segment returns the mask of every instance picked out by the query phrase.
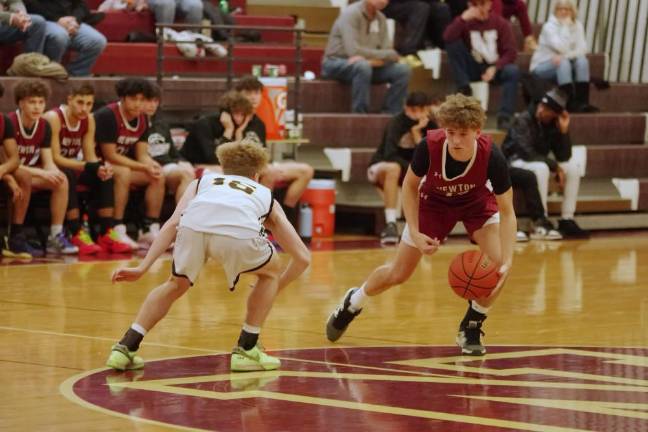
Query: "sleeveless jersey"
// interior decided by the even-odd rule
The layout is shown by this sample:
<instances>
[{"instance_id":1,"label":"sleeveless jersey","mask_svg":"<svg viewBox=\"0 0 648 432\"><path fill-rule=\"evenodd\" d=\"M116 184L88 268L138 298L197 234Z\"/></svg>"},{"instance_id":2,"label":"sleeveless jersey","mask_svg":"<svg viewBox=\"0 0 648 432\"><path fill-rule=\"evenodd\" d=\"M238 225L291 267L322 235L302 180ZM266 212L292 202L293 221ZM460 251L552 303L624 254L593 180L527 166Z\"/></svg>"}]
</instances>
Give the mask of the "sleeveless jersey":
<instances>
[{"instance_id":1,"label":"sleeveless jersey","mask_svg":"<svg viewBox=\"0 0 648 432\"><path fill-rule=\"evenodd\" d=\"M196 231L224 235L242 239L248 239L258 237L263 230L262 225L272 208L273 199L270 189L246 177L211 173L203 176L199 181L196 195L182 214L180 225Z\"/></svg>"},{"instance_id":2,"label":"sleeveless jersey","mask_svg":"<svg viewBox=\"0 0 648 432\"><path fill-rule=\"evenodd\" d=\"M54 108L53 111L59 116L60 126L59 138L61 155L67 158L76 159L82 148L83 139L88 129L88 118L80 120L75 129L70 126L66 117L63 104L61 106Z\"/></svg>"},{"instance_id":3,"label":"sleeveless jersey","mask_svg":"<svg viewBox=\"0 0 648 432\"><path fill-rule=\"evenodd\" d=\"M19 156L21 163L26 166L35 166L39 163L41 147L43 147L43 141L45 137L46 126L46 122L43 118L38 119L29 135L23 128L18 110L7 114L14 127L16 140L18 147ZM49 148L49 145L44 146Z\"/></svg>"},{"instance_id":4,"label":"sleeveless jersey","mask_svg":"<svg viewBox=\"0 0 648 432\"><path fill-rule=\"evenodd\" d=\"M117 126L116 150L118 154L125 155L129 154L137 142L141 140L142 135L145 131L147 127L147 122L144 114L140 114L138 117L136 126L131 126L124 117L121 112L119 106L119 102L115 102L106 106L114 113Z\"/></svg>"},{"instance_id":5,"label":"sleeveless jersey","mask_svg":"<svg viewBox=\"0 0 648 432\"><path fill-rule=\"evenodd\" d=\"M445 131L441 129L436 130L429 131L426 138L430 160L428 171L420 188L420 201L422 205L436 205L436 204L461 206L472 202L484 200L494 197L488 179L488 168L492 145L491 137L480 135L475 142L475 152L463 173L451 179L447 177L445 170L446 160L448 153Z\"/></svg>"}]
</instances>

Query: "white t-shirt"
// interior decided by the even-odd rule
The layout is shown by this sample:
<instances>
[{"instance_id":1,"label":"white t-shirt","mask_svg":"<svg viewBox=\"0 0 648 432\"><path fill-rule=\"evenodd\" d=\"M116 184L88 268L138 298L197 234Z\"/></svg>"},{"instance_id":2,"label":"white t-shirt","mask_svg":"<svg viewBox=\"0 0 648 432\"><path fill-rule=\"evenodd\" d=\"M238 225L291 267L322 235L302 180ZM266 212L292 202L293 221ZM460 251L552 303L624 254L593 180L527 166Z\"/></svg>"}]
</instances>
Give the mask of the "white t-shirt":
<instances>
[{"instance_id":1,"label":"white t-shirt","mask_svg":"<svg viewBox=\"0 0 648 432\"><path fill-rule=\"evenodd\" d=\"M203 232L224 235L242 239L257 238L262 231L262 225L272 209L273 198L270 189L246 177L211 173L203 176L199 181L196 195L191 201L181 216L180 225L198 232Z\"/></svg>"}]
</instances>

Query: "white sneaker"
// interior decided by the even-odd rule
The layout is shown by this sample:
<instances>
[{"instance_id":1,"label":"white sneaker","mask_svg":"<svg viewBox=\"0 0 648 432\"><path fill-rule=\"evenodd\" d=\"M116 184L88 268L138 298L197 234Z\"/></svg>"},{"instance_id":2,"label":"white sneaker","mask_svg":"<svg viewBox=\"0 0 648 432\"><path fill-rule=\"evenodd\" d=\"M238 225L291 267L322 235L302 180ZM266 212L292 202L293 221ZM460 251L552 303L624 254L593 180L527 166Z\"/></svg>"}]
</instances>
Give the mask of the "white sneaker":
<instances>
[{"instance_id":1,"label":"white sneaker","mask_svg":"<svg viewBox=\"0 0 648 432\"><path fill-rule=\"evenodd\" d=\"M516 236L516 241L519 242L528 242L529 240L529 238L527 234L523 231L517 231Z\"/></svg>"},{"instance_id":2,"label":"white sneaker","mask_svg":"<svg viewBox=\"0 0 648 432\"><path fill-rule=\"evenodd\" d=\"M553 229L548 229L541 226L537 226L531 233L530 238L534 240L558 240L562 239L562 235L557 230Z\"/></svg>"},{"instance_id":3,"label":"white sneaker","mask_svg":"<svg viewBox=\"0 0 648 432\"><path fill-rule=\"evenodd\" d=\"M115 225L113 229L116 233L119 241L126 244L130 246L132 250L138 250L138 245L127 233L125 224L118 224L120 225Z\"/></svg>"},{"instance_id":4,"label":"white sneaker","mask_svg":"<svg viewBox=\"0 0 648 432\"><path fill-rule=\"evenodd\" d=\"M159 223L154 223L150 225L148 232L143 232L140 230L137 244L140 249L149 249L155 238L159 235L160 229Z\"/></svg>"}]
</instances>

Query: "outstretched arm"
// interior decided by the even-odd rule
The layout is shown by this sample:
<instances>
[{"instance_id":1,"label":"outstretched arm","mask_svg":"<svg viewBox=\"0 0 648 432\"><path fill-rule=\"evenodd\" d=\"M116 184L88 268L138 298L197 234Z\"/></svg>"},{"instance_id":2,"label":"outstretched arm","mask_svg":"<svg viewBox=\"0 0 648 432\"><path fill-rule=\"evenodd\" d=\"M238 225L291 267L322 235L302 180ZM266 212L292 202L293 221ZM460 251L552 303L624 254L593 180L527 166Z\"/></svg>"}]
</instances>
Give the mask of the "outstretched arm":
<instances>
[{"instance_id":1,"label":"outstretched arm","mask_svg":"<svg viewBox=\"0 0 648 432\"><path fill-rule=\"evenodd\" d=\"M282 289L302 274L310 263L310 253L291 224L288 220L283 210L275 199L272 211L269 216L264 225L272 232L274 238L284 251L290 255L291 259L279 280L278 289Z\"/></svg>"},{"instance_id":2,"label":"outstretched arm","mask_svg":"<svg viewBox=\"0 0 648 432\"><path fill-rule=\"evenodd\" d=\"M179 201L173 214L165 223L161 229L159 235L155 237L145 257L137 267L120 268L113 273L112 278L113 283L121 281L134 281L140 278L151 266L169 247L175 238L177 231L177 227L182 213L196 194L198 180L194 180L187 188L180 201Z\"/></svg>"}]
</instances>

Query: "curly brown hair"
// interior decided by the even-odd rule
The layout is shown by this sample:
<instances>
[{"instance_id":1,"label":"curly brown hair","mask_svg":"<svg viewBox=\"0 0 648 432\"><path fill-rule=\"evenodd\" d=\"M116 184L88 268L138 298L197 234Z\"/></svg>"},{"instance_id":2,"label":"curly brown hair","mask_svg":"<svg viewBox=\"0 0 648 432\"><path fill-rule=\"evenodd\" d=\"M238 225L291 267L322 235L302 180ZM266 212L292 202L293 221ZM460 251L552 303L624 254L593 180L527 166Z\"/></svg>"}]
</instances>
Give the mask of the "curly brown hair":
<instances>
[{"instance_id":1,"label":"curly brown hair","mask_svg":"<svg viewBox=\"0 0 648 432\"><path fill-rule=\"evenodd\" d=\"M39 79L27 79L19 82L13 89L15 102L17 104L22 100L26 98L33 97L41 97L47 100L50 94L50 89L48 85L43 81Z\"/></svg>"},{"instance_id":2,"label":"curly brown hair","mask_svg":"<svg viewBox=\"0 0 648 432\"><path fill-rule=\"evenodd\" d=\"M485 125L486 115L479 101L473 97L466 96L462 94L459 93L447 96L445 101L441 105L436 115L436 119L440 127L445 128L470 129L480 129Z\"/></svg>"},{"instance_id":3,"label":"curly brown hair","mask_svg":"<svg viewBox=\"0 0 648 432\"><path fill-rule=\"evenodd\" d=\"M241 113L247 116L253 113L254 109L250 101L241 93L237 91L227 91L218 101L218 106L221 111L226 111L230 113Z\"/></svg>"},{"instance_id":4,"label":"curly brown hair","mask_svg":"<svg viewBox=\"0 0 648 432\"><path fill-rule=\"evenodd\" d=\"M264 148L254 141L247 139L242 139L244 140L231 142L219 145L216 151L218 159L223 170L223 173L227 175L238 175L252 178L266 166L269 160L268 154Z\"/></svg>"}]
</instances>

